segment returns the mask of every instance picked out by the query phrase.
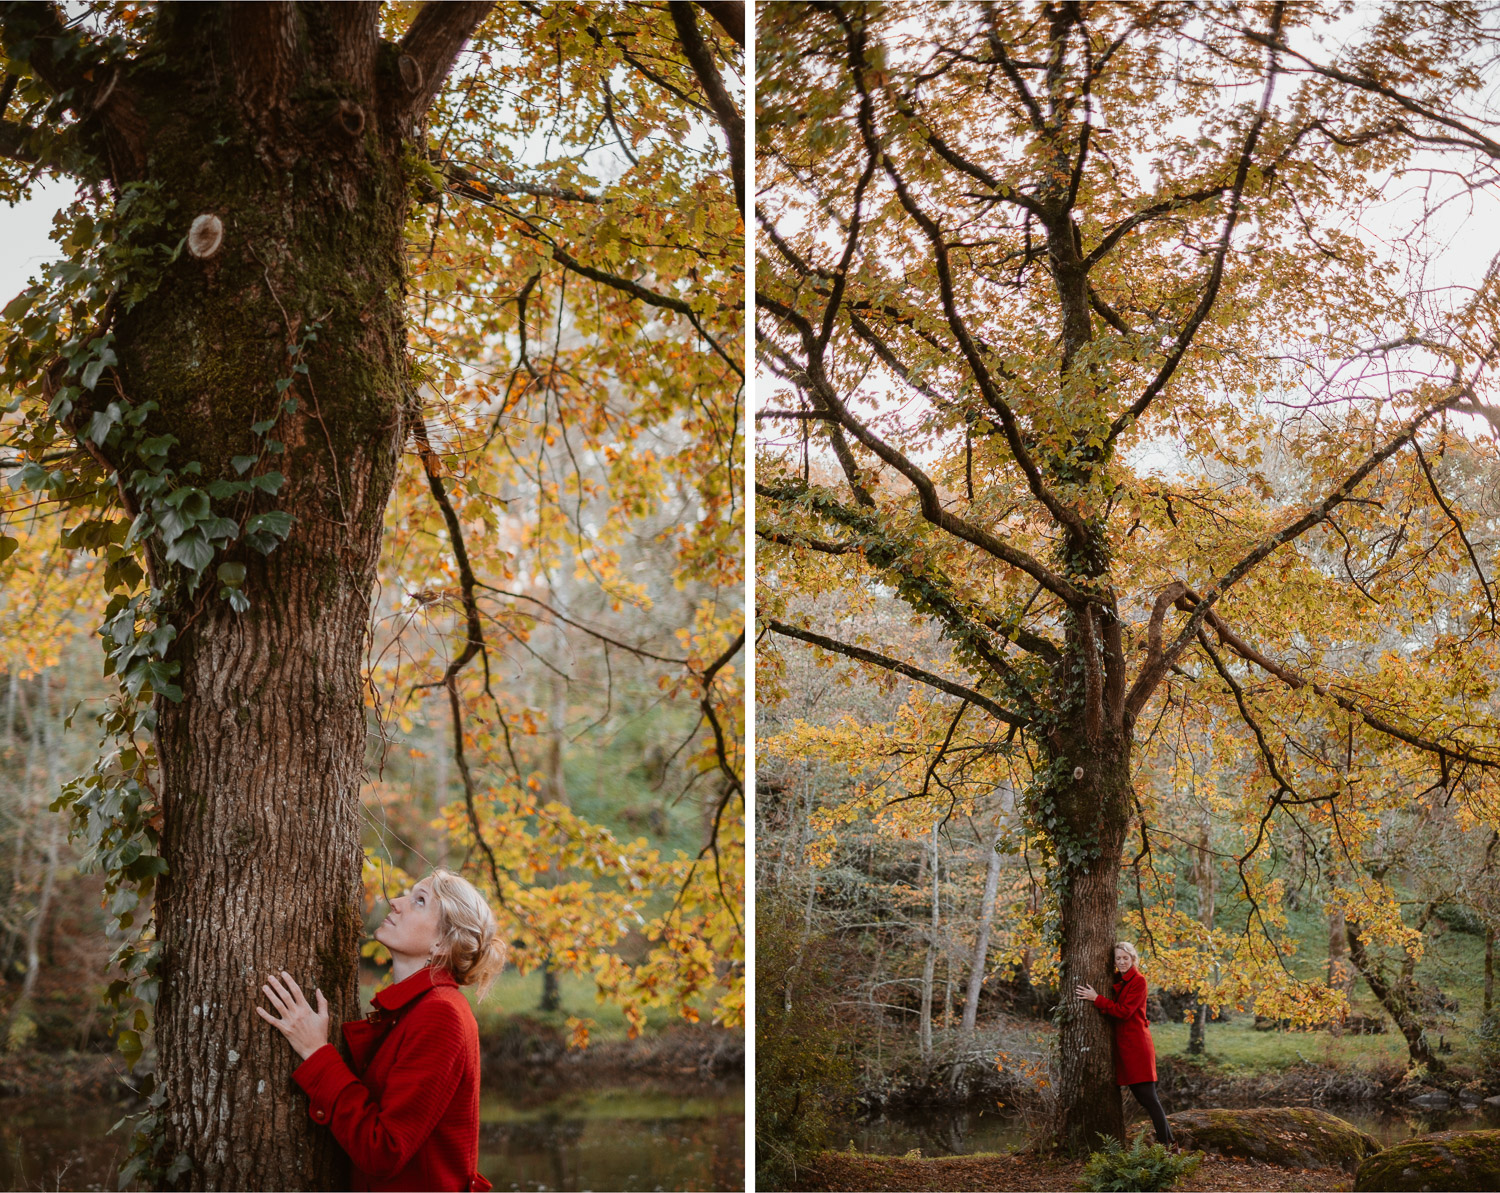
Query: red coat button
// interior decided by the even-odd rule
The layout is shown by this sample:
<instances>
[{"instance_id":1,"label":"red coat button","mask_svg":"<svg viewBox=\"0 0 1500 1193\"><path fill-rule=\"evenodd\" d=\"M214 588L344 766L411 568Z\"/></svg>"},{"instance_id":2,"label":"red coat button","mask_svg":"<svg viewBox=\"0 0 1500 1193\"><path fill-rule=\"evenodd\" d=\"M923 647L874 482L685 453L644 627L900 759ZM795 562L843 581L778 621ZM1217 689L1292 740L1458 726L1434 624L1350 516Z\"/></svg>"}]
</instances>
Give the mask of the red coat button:
<instances>
[{"instance_id":1,"label":"red coat button","mask_svg":"<svg viewBox=\"0 0 1500 1193\"><path fill-rule=\"evenodd\" d=\"M320 1109L313 1112L313 1118L317 1121L322 1122L326 1120L327 1116L326 1112Z\"/></svg>"}]
</instances>

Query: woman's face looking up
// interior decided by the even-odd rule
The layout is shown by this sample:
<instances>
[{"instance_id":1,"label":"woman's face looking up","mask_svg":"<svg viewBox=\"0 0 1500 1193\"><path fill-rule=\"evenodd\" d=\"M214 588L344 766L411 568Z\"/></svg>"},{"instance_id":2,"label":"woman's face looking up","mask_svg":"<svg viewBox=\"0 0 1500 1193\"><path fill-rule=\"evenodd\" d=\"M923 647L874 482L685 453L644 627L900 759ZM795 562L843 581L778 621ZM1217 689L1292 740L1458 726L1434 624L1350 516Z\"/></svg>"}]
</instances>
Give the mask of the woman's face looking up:
<instances>
[{"instance_id":1,"label":"woman's face looking up","mask_svg":"<svg viewBox=\"0 0 1500 1193\"><path fill-rule=\"evenodd\" d=\"M426 958L440 939L440 907L432 892L430 882L424 879L413 886L407 894L393 899L388 914L376 930L375 939L386 946L392 953L417 958Z\"/></svg>"}]
</instances>

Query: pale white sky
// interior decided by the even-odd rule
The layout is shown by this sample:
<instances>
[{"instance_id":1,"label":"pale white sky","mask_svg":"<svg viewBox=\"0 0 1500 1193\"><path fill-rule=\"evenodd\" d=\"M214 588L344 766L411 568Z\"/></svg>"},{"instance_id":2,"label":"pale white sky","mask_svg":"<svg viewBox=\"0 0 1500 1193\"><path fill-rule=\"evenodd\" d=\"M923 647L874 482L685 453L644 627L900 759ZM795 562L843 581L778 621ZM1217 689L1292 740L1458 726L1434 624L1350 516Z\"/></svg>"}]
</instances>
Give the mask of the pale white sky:
<instances>
[{"instance_id":1,"label":"pale white sky","mask_svg":"<svg viewBox=\"0 0 1500 1193\"><path fill-rule=\"evenodd\" d=\"M70 181L44 180L32 186L32 198L12 206L0 204L0 306L4 305L22 289L43 263L60 255L57 246L48 239L55 210L72 200L76 185Z\"/></svg>"}]
</instances>

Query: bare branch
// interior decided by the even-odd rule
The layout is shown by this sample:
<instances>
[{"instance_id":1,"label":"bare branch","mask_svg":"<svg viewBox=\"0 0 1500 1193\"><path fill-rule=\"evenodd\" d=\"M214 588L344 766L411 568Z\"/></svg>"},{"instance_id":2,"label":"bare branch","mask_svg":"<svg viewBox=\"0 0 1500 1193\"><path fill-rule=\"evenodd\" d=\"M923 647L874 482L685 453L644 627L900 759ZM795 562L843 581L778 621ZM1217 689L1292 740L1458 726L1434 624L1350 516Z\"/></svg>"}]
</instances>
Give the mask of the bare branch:
<instances>
[{"instance_id":1,"label":"bare branch","mask_svg":"<svg viewBox=\"0 0 1500 1193\"><path fill-rule=\"evenodd\" d=\"M1024 728L1028 723L1027 719L1005 708L989 697L969 687L944 678L917 666L873 651L836 640L815 632L801 629L771 618L766 623L772 631L783 636L800 640L829 651L889 670L975 704L1005 723Z\"/></svg>"}]
</instances>

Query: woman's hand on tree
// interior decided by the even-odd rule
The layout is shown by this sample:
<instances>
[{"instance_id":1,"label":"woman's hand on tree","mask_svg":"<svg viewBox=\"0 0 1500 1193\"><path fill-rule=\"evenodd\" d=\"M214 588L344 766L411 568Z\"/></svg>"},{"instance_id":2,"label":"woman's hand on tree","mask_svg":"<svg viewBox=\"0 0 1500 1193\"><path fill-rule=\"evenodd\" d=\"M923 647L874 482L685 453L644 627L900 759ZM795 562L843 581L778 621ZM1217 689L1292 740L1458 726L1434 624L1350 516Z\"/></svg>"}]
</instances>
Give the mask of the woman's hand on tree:
<instances>
[{"instance_id":1,"label":"woman's hand on tree","mask_svg":"<svg viewBox=\"0 0 1500 1193\"><path fill-rule=\"evenodd\" d=\"M327 1002L320 989L315 991L318 1006L316 1010L309 1004L300 988L290 974L283 970L281 976L286 985L273 974L268 976L268 983L262 986L262 991L281 1014L281 1018L275 1017L259 1006L255 1007L256 1013L283 1033L297 1054L305 1060L328 1042L330 1016Z\"/></svg>"},{"instance_id":2,"label":"woman's hand on tree","mask_svg":"<svg viewBox=\"0 0 1500 1193\"><path fill-rule=\"evenodd\" d=\"M1091 1002L1095 1001L1098 996L1097 992L1091 985L1083 984L1075 987L1075 996L1083 1000Z\"/></svg>"}]
</instances>

